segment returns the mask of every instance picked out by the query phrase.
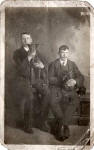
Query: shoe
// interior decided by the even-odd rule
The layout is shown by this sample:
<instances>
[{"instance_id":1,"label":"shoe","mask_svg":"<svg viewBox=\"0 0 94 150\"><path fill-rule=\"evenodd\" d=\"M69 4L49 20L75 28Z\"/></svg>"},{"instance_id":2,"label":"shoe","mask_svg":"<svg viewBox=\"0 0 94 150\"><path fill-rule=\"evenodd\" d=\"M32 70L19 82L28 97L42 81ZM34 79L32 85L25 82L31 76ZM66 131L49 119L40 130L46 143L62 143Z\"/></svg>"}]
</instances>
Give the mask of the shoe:
<instances>
[{"instance_id":1,"label":"shoe","mask_svg":"<svg viewBox=\"0 0 94 150\"><path fill-rule=\"evenodd\" d=\"M69 130L68 126L61 126L61 125L60 121L54 120L53 122L49 122L49 123L51 130L50 129L51 132L50 133L54 135L57 140L62 141L66 140L69 136Z\"/></svg>"},{"instance_id":2,"label":"shoe","mask_svg":"<svg viewBox=\"0 0 94 150\"><path fill-rule=\"evenodd\" d=\"M55 138L59 141L63 141L67 139L67 137L63 136L55 136Z\"/></svg>"},{"instance_id":3,"label":"shoe","mask_svg":"<svg viewBox=\"0 0 94 150\"><path fill-rule=\"evenodd\" d=\"M55 136L56 139L60 141L62 141L66 140L69 136L69 128L65 128L65 130L63 126L61 129L62 130L59 130Z\"/></svg>"},{"instance_id":4,"label":"shoe","mask_svg":"<svg viewBox=\"0 0 94 150\"><path fill-rule=\"evenodd\" d=\"M28 133L33 134L34 133L32 129L33 128L24 128L24 131Z\"/></svg>"},{"instance_id":5,"label":"shoe","mask_svg":"<svg viewBox=\"0 0 94 150\"><path fill-rule=\"evenodd\" d=\"M51 129L51 132L55 137L58 141L62 141L66 140L69 136L69 132L68 128L63 129L65 128L63 126L62 128L57 130L53 130L53 132Z\"/></svg>"}]
</instances>

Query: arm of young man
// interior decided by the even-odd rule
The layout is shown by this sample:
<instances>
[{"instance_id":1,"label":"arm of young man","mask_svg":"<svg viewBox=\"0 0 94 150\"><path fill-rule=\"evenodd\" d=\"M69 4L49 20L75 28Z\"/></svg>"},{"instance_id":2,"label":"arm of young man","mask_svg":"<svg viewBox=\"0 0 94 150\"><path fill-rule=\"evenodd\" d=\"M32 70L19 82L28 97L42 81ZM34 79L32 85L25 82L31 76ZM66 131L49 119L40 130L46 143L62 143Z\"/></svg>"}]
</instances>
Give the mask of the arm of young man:
<instances>
[{"instance_id":1,"label":"arm of young man","mask_svg":"<svg viewBox=\"0 0 94 150\"><path fill-rule=\"evenodd\" d=\"M29 77L30 71L29 66L30 64L29 63L28 56L27 56L24 58L22 58L22 54L18 51L20 50L16 50L14 53L13 58L15 62L17 70L17 71L20 76Z\"/></svg>"},{"instance_id":2,"label":"arm of young man","mask_svg":"<svg viewBox=\"0 0 94 150\"><path fill-rule=\"evenodd\" d=\"M66 86L73 87L76 85L78 87L84 86L83 85L84 81L84 77L83 76L79 70L76 64L73 62L72 65L73 78L69 79L66 84L68 85Z\"/></svg>"}]
</instances>

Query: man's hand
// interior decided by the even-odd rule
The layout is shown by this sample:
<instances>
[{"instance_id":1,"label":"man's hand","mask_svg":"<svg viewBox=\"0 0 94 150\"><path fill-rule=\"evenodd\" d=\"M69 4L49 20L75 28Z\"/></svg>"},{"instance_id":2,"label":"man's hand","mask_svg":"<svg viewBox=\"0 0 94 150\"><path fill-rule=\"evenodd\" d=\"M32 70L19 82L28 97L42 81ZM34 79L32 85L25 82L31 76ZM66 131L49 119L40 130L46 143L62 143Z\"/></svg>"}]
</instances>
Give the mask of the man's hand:
<instances>
[{"instance_id":1,"label":"man's hand","mask_svg":"<svg viewBox=\"0 0 94 150\"><path fill-rule=\"evenodd\" d=\"M69 79L66 83L67 86L70 87L74 87L76 84L76 80L73 79Z\"/></svg>"},{"instance_id":2,"label":"man's hand","mask_svg":"<svg viewBox=\"0 0 94 150\"><path fill-rule=\"evenodd\" d=\"M44 64L40 61L36 62L38 63L34 63L35 67L42 69L44 68Z\"/></svg>"}]
</instances>

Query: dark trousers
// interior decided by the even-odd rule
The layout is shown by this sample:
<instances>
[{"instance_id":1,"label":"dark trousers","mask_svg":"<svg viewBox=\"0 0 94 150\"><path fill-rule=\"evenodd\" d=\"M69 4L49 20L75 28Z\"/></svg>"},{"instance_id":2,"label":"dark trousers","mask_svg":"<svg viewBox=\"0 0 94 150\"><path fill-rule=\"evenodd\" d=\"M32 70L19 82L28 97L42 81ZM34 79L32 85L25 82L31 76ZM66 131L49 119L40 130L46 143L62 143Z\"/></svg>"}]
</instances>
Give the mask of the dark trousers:
<instances>
[{"instance_id":1,"label":"dark trousers","mask_svg":"<svg viewBox=\"0 0 94 150\"><path fill-rule=\"evenodd\" d=\"M24 105L24 127L27 128L32 128L33 124L34 116L33 118L34 110L34 105L33 107L34 103L33 105L34 101L34 96L31 88L31 93L28 93L28 94L25 100Z\"/></svg>"},{"instance_id":2,"label":"dark trousers","mask_svg":"<svg viewBox=\"0 0 94 150\"><path fill-rule=\"evenodd\" d=\"M45 87L44 85L42 89L41 87L39 91L38 89L38 92L41 97L39 98L37 98L37 103L39 103L39 108L37 109L40 109L40 114L38 116L39 120L38 125L39 123L41 127L44 126L45 122L48 118L49 108L51 107L49 107L50 93L49 89L46 84Z\"/></svg>"},{"instance_id":3,"label":"dark trousers","mask_svg":"<svg viewBox=\"0 0 94 150\"><path fill-rule=\"evenodd\" d=\"M47 99L44 99L42 106L42 110L45 122L47 120L48 116L49 110L51 110L54 116L57 121L58 123L59 121L59 126L57 127L61 128L63 124L64 125L69 125L72 118L73 113L74 113L79 103L79 99L78 96L75 91L67 92L63 92L63 90L59 88L55 87L51 87L49 90L49 94Z\"/></svg>"},{"instance_id":4,"label":"dark trousers","mask_svg":"<svg viewBox=\"0 0 94 150\"><path fill-rule=\"evenodd\" d=\"M34 96L32 88L30 85L30 83L28 82L29 81L21 77L17 78L17 79L15 83L15 92L17 107L17 114L19 114L19 118L17 119L20 121L17 121L17 124L22 124L22 126L24 125L24 127L28 128L30 127L31 129L33 122L33 111L34 107L33 109ZM24 124L23 123L24 121Z\"/></svg>"},{"instance_id":5,"label":"dark trousers","mask_svg":"<svg viewBox=\"0 0 94 150\"><path fill-rule=\"evenodd\" d=\"M32 88L28 89L28 92L26 93L27 97L27 99L24 104L24 123L26 127L32 127L32 126L36 127L40 127L44 126L46 117L47 117L49 110L47 107L49 106L45 103L48 103L50 93L49 95L49 92L48 87L46 85L43 87L42 87L38 85L38 88L36 85L36 88ZM45 107L43 106L46 105L46 109L44 110Z\"/></svg>"},{"instance_id":6,"label":"dark trousers","mask_svg":"<svg viewBox=\"0 0 94 150\"><path fill-rule=\"evenodd\" d=\"M42 127L44 125L46 116L47 116L49 110L48 107L45 111L44 108L44 104L47 104L44 102L48 102L49 98L49 91L47 87L45 88L44 86L43 89L41 87L40 90L36 88L33 89L33 88L28 89L27 94L26 92L27 97L25 102L24 105L24 123L27 128L29 127L31 128L32 126L37 127Z\"/></svg>"},{"instance_id":7,"label":"dark trousers","mask_svg":"<svg viewBox=\"0 0 94 150\"><path fill-rule=\"evenodd\" d=\"M72 91L68 92L70 91L65 91L59 88L53 87L51 89L51 101L50 103L51 109L56 119L60 121L61 125L69 125L72 118L72 116L76 109L79 103L79 100L77 95L75 91Z\"/></svg>"},{"instance_id":8,"label":"dark trousers","mask_svg":"<svg viewBox=\"0 0 94 150\"><path fill-rule=\"evenodd\" d=\"M29 82L23 78L21 78L21 77L16 80L14 90L15 88L15 94L17 106L17 114L20 116L16 119L18 119L17 124L22 124L24 120L24 126L27 128L32 128L32 126L38 127L43 125L48 116L49 109L48 104L50 96L48 95L50 95L49 92L50 94L48 87L46 85L41 87L41 85L37 85L33 88L31 87ZM20 117L20 121L19 119Z\"/></svg>"}]
</instances>

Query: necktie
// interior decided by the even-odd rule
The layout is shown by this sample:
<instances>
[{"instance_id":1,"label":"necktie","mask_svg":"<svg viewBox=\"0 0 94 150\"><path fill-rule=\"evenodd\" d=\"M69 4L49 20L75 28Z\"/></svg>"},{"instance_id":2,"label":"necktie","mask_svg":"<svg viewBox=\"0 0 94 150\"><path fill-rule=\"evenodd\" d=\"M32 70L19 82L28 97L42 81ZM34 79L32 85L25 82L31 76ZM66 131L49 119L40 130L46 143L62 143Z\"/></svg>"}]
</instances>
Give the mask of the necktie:
<instances>
[{"instance_id":1,"label":"necktie","mask_svg":"<svg viewBox=\"0 0 94 150\"><path fill-rule=\"evenodd\" d=\"M63 61L62 60L61 66L65 66L65 62Z\"/></svg>"}]
</instances>

